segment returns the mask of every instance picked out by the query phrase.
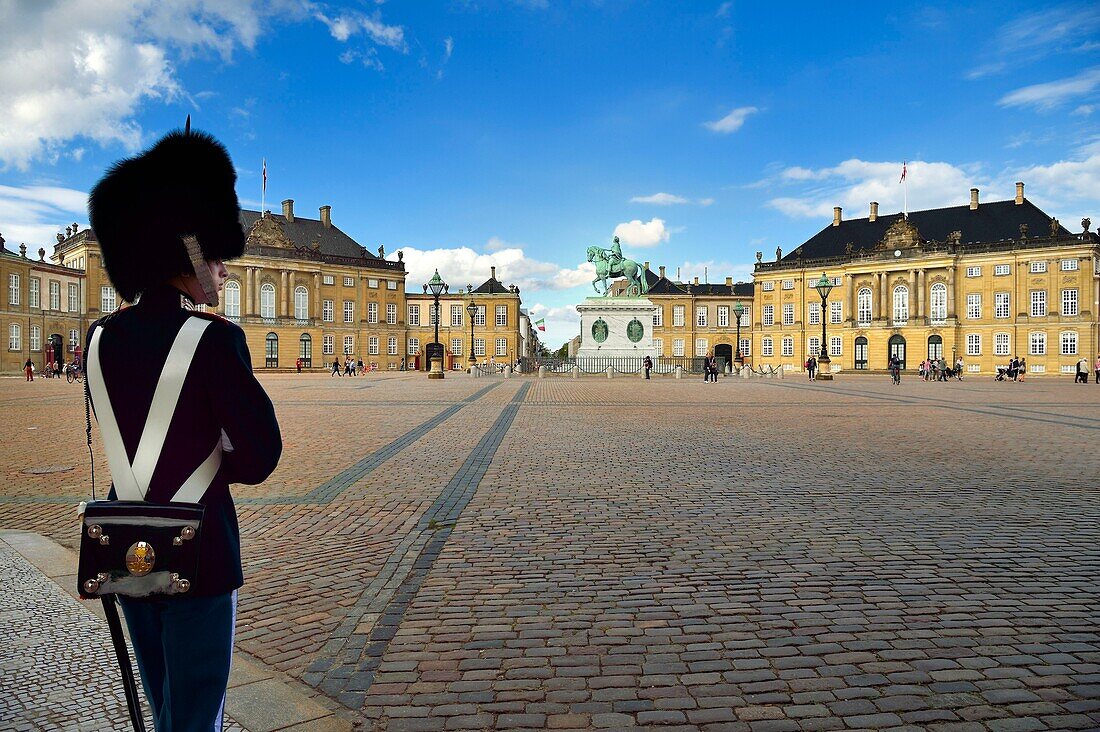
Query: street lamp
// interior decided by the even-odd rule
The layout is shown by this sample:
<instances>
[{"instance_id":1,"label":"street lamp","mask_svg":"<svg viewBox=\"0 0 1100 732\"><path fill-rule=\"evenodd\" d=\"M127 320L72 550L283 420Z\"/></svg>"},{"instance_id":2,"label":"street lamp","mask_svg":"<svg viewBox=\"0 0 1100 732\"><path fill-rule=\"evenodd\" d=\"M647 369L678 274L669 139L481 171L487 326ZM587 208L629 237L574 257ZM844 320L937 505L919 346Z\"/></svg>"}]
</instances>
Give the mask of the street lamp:
<instances>
[{"instance_id":1,"label":"street lamp","mask_svg":"<svg viewBox=\"0 0 1100 732\"><path fill-rule=\"evenodd\" d=\"M827 342L827 298L834 286L824 272L814 287L822 298L821 316L822 328L822 340L820 354L818 361L817 380L832 380L831 363L829 356Z\"/></svg>"},{"instance_id":2,"label":"street lamp","mask_svg":"<svg viewBox=\"0 0 1100 732\"><path fill-rule=\"evenodd\" d=\"M737 341L735 354L735 361L740 369L744 363L744 358L742 353L740 350L740 336L741 318L745 309L741 302L736 302L733 309L736 318L737 336Z\"/></svg>"},{"instance_id":3,"label":"street lamp","mask_svg":"<svg viewBox=\"0 0 1100 732\"><path fill-rule=\"evenodd\" d=\"M469 318L471 332L470 345L470 353L468 362L471 369L476 363L476 358L474 348L474 322L478 307L472 299L466 308ZM472 292L472 287L467 291Z\"/></svg>"},{"instance_id":4,"label":"street lamp","mask_svg":"<svg viewBox=\"0 0 1100 732\"><path fill-rule=\"evenodd\" d=\"M429 360L430 368L428 375L428 379L443 379L445 375L442 368L443 348L439 340L440 308L439 304L440 296L449 291L449 286L441 279L437 268L432 278L424 287L425 293L430 293L434 301L433 309L435 329L435 341L426 348L426 355Z\"/></svg>"}]
</instances>

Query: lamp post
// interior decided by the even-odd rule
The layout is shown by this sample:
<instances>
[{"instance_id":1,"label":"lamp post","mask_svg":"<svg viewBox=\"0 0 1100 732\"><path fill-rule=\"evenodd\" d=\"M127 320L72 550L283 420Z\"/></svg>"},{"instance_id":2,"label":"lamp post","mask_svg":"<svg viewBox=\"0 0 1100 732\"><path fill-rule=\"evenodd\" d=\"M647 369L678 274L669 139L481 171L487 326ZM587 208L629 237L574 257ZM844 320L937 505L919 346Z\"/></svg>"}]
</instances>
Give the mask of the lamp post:
<instances>
[{"instance_id":1,"label":"lamp post","mask_svg":"<svg viewBox=\"0 0 1100 732\"><path fill-rule=\"evenodd\" d=\"M437 268L432 278L424 287L425 293L430 293L434 299L433 311L435 330L434 342L426 350L426 355L429 359L430 367L428 379L443 379L445 375L442 368L443 348L439 340L440 308L439 304L440 296L449 291L449 286L441 279Z\"/></svg>"},{"instance_id":2,"label":"lamp post","mask_svg":"<svg viewBox=\"0 0 1100 732\"><path fill-rule=\"evenodd\" d=\"M740 336L741 318L745 309L741 301L734 304L733 310L736 318L737 340L735 354L735 361L740 369L744 363L744 358L742 353L740 350Z\"/></svg>"},{"instance_id":3,"label":"lamp post","mask_svg":"<svg viewBox=\"0 0 1100 732\"><path fill-rule=\"evenodd\" d=\"M816 379L821 380L832 380L831 361L829 357L827 341L827 299L833 285L824 272L815 287L822 299L821 315L822 327L822 339Z\"/></svg>"},{"instance_id":4,"label":"lamp post","mask_svg":"<svg viewBox=\"0 0 1100 732\"><path fill-rule=\"evenodd\" d=\"M471 334L470 343L470 353L468 361L470 371L476 363L476 358L474 348L474 322L478 307L472 299L466 308L469 318ZM472 287L467 291L472 292Z\"/></svg>"}]
</instances>

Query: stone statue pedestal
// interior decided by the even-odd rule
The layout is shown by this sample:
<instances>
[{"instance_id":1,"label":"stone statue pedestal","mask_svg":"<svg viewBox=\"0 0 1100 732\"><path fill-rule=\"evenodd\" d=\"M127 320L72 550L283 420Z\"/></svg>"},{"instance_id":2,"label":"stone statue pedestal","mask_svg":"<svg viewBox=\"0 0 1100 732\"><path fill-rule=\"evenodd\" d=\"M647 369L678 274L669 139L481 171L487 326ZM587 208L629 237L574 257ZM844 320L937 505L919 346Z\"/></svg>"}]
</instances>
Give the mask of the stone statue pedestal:
<instances>
[{"instance_id":1,"label":"stone statue pedestal","mask_svg":"<svg viewBox=\"0 0 1100 732\"><path fill-rule=\"evenodd\" d=\"M580 363L585 359L626 357L643 359L646 355L656 359L657 355L653 340L653 317L656 307L647 297L590 297L576 307L581 319L581 344L576 355Z\"/></svg>"}]
</instances>

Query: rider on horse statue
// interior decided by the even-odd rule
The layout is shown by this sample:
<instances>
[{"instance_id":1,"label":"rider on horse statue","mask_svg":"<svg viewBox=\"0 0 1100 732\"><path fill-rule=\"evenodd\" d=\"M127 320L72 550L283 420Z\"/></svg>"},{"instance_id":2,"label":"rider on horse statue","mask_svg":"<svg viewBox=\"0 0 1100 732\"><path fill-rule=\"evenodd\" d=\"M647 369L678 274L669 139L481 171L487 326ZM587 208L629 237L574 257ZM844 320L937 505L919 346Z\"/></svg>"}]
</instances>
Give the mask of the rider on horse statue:
<instances>
[{"instance_id":1,"label":"rider on horse statue","mask_svg":"<svg viewBox=\"0 0 1100 732\"><path fill-rule=\"evenodd\" d=\"M622 265L625 258L622 253L619 239L616 235L613 239L612 248L603 250L608 261L609 273L613 276L622 273Z\"/></svg>"},{"instance_id":2,"label":"rider on horse statue","mask_svg":"<svg viewBox=\"0 0 1100 732\"><path fill-rule=\"evenodd\" d=\"M611 249L606 249L595 246L589 247L587 253L587 261L596 264L596 277L593 281L593 286L596 291L607 296L611 294L611 289L607 282L608 278L622 277L626 279L627 293L636 296L645 293L648 289L648 284L644 267L638 263L624 257L622 253L619 238L615 235ZM603 292L597 287L597 283L602 283L604 287Z\"/></svg>"}]
</instances>

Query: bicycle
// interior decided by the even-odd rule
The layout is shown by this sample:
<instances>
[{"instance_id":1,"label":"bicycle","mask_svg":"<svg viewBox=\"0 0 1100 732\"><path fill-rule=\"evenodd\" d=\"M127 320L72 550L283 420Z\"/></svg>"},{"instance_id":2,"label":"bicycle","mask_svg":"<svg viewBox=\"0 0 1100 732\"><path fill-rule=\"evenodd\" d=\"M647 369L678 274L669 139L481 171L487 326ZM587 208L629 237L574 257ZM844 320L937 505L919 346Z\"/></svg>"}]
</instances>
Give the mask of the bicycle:
<instances>
[{"instance_id":1,"label":"bicycle","mask_svg":"<svg viewBox=\"0 0 1100 732\"><path fill-rule=\"evenodd\" d=\"M70 364L65 366L64 370L66 379L68 383L80 382L82 379L82 370L77 366Z\"/></svg>"}]
</instances>

